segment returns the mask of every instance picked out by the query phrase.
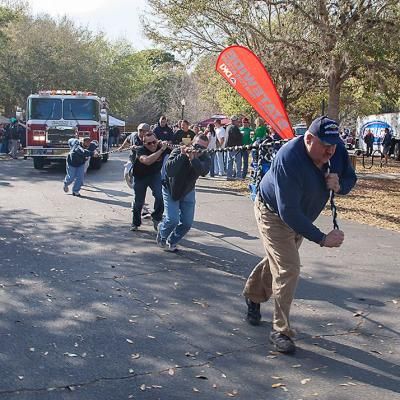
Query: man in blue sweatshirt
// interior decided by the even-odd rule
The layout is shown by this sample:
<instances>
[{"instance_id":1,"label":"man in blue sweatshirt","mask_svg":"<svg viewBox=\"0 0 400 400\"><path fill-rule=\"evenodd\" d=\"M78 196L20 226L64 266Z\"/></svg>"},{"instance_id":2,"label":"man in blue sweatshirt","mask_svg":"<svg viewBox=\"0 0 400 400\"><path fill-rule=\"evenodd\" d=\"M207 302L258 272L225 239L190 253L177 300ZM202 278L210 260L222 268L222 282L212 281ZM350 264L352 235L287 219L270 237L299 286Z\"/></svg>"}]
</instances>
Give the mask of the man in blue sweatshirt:
<instances>
[{"instance_id":1,"label":"man in blue sweatshirt","mask_svg":"<svg viewBox=\"0 0 400 400\"><path fill-rule=\"evenodd\" d=\"M314 222L324 208L329 198L331 190L339 194L348 194L356 182L356 176L349 159L347 151L340 138L337 122L323 115L314 120L303 137L298 137L290 141L279 150L270 168L261 181L255 204L255 215L266 253L266 257L254 268L247 281L243 292L248 306L247 321L253 325L259 325L261 319L260 304L273 296L274 304L273 328L269 338L276 350L285 353L293 353L296 349L292 338L294 334L289 322L289 315L300 271L300 259L298 250L304 237L324 247L340 247L344 239L344 233L336 228L326 234L315 226Z\"/></svg>"},{"instance_id":2,"label":"man in blue sweatshirt","mask_svg":"<svg viewBox=\"0 0 400 400\"><path fill-rule=\"evenodd\" d=\"M64 179L64 184L63 189L65 193L68 193L70 184L74 183L72 191L73 196L81 197L80 192L79 192L84 181L85 167L85 163L88 158L92 156L98 156L97 149L98 145L96 141L92 141L89 145L87 149L83 147L77 138L72 138L68 140L68 144L70 148L70 151L67 157L66 162L66 175Z\"/></svg>"}]
</instances>

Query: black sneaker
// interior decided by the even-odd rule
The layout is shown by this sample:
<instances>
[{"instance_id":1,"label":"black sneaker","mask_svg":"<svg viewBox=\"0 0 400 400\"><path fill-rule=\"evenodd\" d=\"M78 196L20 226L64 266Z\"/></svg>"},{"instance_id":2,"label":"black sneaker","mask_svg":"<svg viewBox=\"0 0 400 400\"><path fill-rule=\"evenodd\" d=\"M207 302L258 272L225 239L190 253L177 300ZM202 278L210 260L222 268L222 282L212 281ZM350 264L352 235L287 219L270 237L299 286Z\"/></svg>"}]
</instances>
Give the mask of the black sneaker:
<instances>
[{"instance_id":1,"label":"black sneaker","mask_svg":"<svg viewBox=\"0 0 400 400\"><path fill-rule=\"evenodd\" d=\"M250 324L255 326L260 325L261 317L260 309L260 305L261 304L252 302L249 298L246 297L246 303L248 307L248 309L246 318L247 320Z\"/></svg>"},{"instance_id":2,"label":"black sneaker","mask_svg":"<svg viewBox=\"0 0 400 400\"><path fill-rule=\"evenodd\" d=\"M138 231L139 227L140 226L135 225L131 225L130 230L131 231Z\"/></svg>"},{"instance_id":3,"label":"black sneaker","mask_svg":"<svg viewBox=\"0 0 400 400\"><path fill-rule=\"evenodd\" d=\"M153 219L153 224L154 230L158 232L158 227L161 221Z\"/></svg>"},{"instance_id":4,"label":"black sneaker","mask_svg":"<svg viewBox=\"0 0 400 400\"><path fill-rule=\"evenodd\" d=\"M284 334L276 331L272 330L269 336L270 343L273 344L276 350L282 353L291 354L295 352L296 348L296 347L294 343L291 338Z\"/></svg>"}]
</instances>

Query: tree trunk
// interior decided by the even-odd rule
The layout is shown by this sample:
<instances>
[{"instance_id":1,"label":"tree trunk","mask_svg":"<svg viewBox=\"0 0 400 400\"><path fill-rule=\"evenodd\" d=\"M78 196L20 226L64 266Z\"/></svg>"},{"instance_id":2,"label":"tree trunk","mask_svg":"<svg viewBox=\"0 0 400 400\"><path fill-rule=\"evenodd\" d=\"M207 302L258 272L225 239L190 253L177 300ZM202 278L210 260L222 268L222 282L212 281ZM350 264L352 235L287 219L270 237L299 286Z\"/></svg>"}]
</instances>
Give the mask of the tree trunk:
<instances>
[{"instance_id":1,"label":"tree trunk","mask_svg":"<svg viewBox=\"0 0 400 400\"><path fill-rule=\"evenodd\" d=\"M339 121L339 116L340 96L341 86L337 81L337 79L330 79L329 82L329 93L328 106L327 115L331 118L337 121Z\"/></svg>"},{"instance_id":2,"label":"tree trunk","mask_svg":"<svg viewBox=\"0 0 400 400\"><path fill-rule=\"evenodd\" d=\"M327 115L334 120L339 121L340 96L342 82L340 81L341 70L343 66L342 60L339 58L335 58L331 60L330 72L328 78L329 92Z\"/></svg>"}]
</instances>

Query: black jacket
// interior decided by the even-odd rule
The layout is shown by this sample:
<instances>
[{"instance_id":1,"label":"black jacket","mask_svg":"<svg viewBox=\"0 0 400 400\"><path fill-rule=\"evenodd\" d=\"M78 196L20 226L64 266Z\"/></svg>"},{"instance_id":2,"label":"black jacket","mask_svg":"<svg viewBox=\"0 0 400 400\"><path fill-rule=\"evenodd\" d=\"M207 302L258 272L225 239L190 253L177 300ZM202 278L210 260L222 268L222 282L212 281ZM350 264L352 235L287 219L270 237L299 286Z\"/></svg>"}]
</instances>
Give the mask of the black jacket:
<instances>
[{"instance_id":1,"label":"black jacket","mask_svg":"<svg viewBox=\"0 0 400 400\"><path fill-rule=\"evenodd\" d=\"M207 175L210 169L211 163L211 159L207 153L203 153L201 156L190 161L186 155L181 154L181 148L176 148L171 153L166 163L165 168L167 180L166 183L173 200L177 201L183 198L187 194L194 189L196 181L199 177Z\"/></svg>"},{"instance_id":2,"label":"black jacket","mask_svg":"<svg viewBox=\"0 0 400 400\"><path fill-rule=\"evenodd\" d=\"M228 137L226 144L226 147L241 146L242 146L242 133L241 133L239 128L235 125L229 125L226 132Z\"/></svg>"}]
</instances>

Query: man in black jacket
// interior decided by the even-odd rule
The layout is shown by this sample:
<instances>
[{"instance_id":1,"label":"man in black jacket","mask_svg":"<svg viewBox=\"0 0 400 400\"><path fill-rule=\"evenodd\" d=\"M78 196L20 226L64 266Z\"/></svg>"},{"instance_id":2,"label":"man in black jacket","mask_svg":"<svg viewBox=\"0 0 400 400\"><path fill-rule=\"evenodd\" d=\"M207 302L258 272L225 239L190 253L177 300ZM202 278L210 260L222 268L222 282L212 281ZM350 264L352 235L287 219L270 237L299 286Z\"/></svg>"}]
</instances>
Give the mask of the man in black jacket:
<instances>
[{"instance_id":1,"label":"man in black jacket","mask_svg":"<svg viewBox=\"0 0 400 400\"><path fill-rule=\"evenodd\" d=\"M171 143L174 141L174 134L172 129L168 126L167 121L167 117L163 115L163 116L160 117L158 124L155 128L153 132L157 139Z\"/></svg>"},{"instance_id":2,"label":"man in black jacket","mask_svg":"<svg viewBox=\"0 0 400 400\"><path fill-rule=\"evenodd\" d=\"M227 180L234 180L234 176L239 179L241 178L242 174L242 154L241 150L234 150L228 152L227 157ZM242 134L239 128L240 121L238 116L235 115L231 117L231 125L228 126L226 133L227 134L226 147L242 146ZM236 165L236 174L234 171L234 161Z\"/></svg>"},{"instance_id":3,"label":"man in black jacket","mask_svg":"<svg viewBox=\"0 0 400 400\"><path fill-rule=\"evenodd\" d=\"M177 244L191 228L194 219L195 203L195 184L199 176L205 176L209 173L211 162L209 155L205 152L200 153L193 150L203 150L207 148L208 144L208 139L206 135L199 135L194 138L191 146L182 146L173 150L170 155L166 163L165 168L166 175L163 186L164 212L164 217L158 228L157 241L158 245L168 251L174 252L177 251Z\"/></svg>"}]
</instances>

